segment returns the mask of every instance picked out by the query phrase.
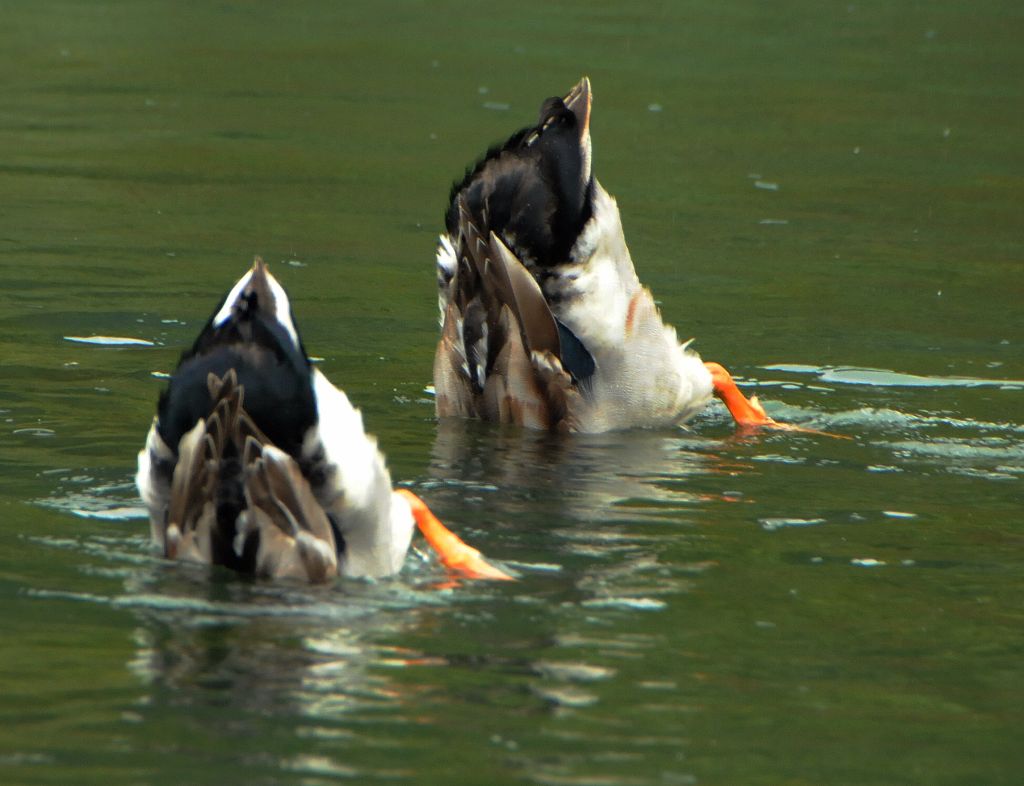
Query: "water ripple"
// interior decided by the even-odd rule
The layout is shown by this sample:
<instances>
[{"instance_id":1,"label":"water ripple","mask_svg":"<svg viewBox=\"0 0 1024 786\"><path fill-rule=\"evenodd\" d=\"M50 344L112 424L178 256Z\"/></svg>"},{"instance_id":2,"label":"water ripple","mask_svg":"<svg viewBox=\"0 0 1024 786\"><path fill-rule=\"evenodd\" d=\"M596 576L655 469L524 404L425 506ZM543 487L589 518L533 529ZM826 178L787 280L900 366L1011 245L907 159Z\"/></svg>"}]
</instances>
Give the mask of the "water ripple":
<instances>
[{"instance_id":1,"label":"water ripple","mask_svg":"<svg viewBox=\"0 0 1024 786\"><path fill-rule=\"evenodd\" d=\"M895 428L914 430L942 427L949 427L955 429L976 429L982 431L994 431L1020 434L1024 434L1024 425L1010 422L993 422L981 420L960 418L950 415L939 415L908 413L890 408L864 407L844 412L832 413L827 416L829 424L832 428L855 427L891 430Z\"/></svg>"},{"instance_id":2,"label":"water ripple","mask_svg":"<svg viewBox=\"0 0 1024 786\"><path fill-rule=\"evenodd\" d=\"M799 374L813 374L823 381L836 384L861 385L876 387L992 387L1016 390L1024 390L1024 380L990 379L967 377L922 376L888 370L851 366L817 366L797 364L775 364L762 367L768 370Z\"/></svg>"}]
</instances>

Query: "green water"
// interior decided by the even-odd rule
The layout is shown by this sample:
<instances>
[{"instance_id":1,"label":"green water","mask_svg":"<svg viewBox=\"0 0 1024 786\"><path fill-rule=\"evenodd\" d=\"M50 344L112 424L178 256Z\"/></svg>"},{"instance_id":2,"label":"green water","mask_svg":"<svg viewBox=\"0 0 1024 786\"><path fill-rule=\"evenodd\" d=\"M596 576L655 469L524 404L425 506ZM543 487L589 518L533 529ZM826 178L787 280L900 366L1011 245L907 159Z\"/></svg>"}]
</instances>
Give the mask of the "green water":
<instances>
[{"instance_id":1,"label":"green water","mask_svg":"<svg viewBox=\"0 0 1024 786\"><path fill-rule=\"evenodd\" d=\"M1023 767L1024 677L1024 221L1024 14L1017 3L522 3L495 9L452 3L327 3L2 2L0 12L0 767L2 784L375 783L621 786L668 784L1017 784ZM786 433L739 436L714 407L692 430L561 440L470 424L436 424L427 392L437 325L432 254L449 184L485 147L531 119L542 97L566 90L584 73L594 81L594 171L619 201L635 262L681 335L743 377L776 416L853 437L849 441ZM522 577L516 584L443 586L443 572L416 554L398 579L318 588L279 587L164 563L150 553L131 480L161 380L255 252L289 289L307 348L364 411L397 478L415 487L450 524ZM155 346L92 346L65 336L138 337Z\"/></svg>"}]
</instances>

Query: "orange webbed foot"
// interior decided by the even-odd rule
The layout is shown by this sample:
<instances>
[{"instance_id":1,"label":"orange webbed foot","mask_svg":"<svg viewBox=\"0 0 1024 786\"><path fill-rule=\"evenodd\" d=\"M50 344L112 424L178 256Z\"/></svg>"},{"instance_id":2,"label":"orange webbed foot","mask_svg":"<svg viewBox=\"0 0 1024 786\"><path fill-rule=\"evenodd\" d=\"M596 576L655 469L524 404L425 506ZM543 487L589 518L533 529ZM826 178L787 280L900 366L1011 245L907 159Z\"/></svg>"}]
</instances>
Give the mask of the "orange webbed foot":
<instances>
[{"instance_id":1,"label":"orange webbed foot","mask_svg":"<svg viewBox=\"0 0 1024 786\"><path fill-rule=\"evenodd\" d=\"M432 512L423 500L407 489L396 489L395 492L405 498L409 504L418 527L447 569L464 577L473 579L514 580L513 577L488 563L479 551L467 544L445 526Z\"/></svg>"},{"instance_id":2,"label":"orange webbed foot","mask_svg":"<svg viewBox=\"0 0 1024 786\"><path fill-rule=\"evenodd\" d=\"M714 394L723 401L738 426L745 428L762 427L803 432L845 439L849 437L829 433L776 421L767 414L755 395L748 399L741 393L731 375L723 366L714 362L706 362L705 366L711 374Z\"/></svg>"},{"instance_id":3,"label":"orange webbed foot","mask_svg":"<svg viewBox=\"0 0 1024 786\"><path fill-rule=\"evenodd\" d=\"M714 394L723 401L737 424L741 426L776 426L781 425L768 416L756 396L748 400L739 390L730 373L720 364L713 362L706 362L705 366L711 374Z\"/></svg>"}]
</instances>

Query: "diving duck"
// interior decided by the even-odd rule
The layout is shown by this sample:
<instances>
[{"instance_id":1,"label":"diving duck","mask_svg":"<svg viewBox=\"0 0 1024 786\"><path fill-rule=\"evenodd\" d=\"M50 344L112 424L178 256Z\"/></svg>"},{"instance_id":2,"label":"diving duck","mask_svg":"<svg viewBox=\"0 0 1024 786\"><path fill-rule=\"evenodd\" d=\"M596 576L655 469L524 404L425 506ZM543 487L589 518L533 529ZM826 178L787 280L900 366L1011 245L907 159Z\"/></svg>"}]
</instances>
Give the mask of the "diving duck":
<instances>
[{"instance_id":1,"label":"diving duck","mask_svg":"<svg viewBox=\"0 0 1024 786\"><path fill-rule=\"evenodd\" d=\"M258 257L250 270L233 286L179 363L159 401L158 410L138 459L137 485L150 517L152 540L167 558L225 566L263 577L322 582L335 576L380 577L400 571L417 524L448 568L469 577L508 578L443 526L420 499L406 489L392 490L390 477L375 439L365 433L361 414L309 359L300 338L285 290Z\"/></svg>"},{"instance_id":2,"label":"diving duck","mask_svg":"<svg viewBox=\"0 0 1024 786\"><path fill-rule=\"evenodd\" d=\"M452 188L436 256L441 330L433 371L437 415L484 419L558 431L591 432L682 424L699 412L714 394L722 399L739 425L775 425L755 399L746 400L722 365L706 362L663 321L650 291L640 284L624 237L617 203L593 176L590 124L592 92L586 76L562 98L548 98L541 106L538 122L513 134L505 143L490 149Z\"/></svg>"}]
</instances>

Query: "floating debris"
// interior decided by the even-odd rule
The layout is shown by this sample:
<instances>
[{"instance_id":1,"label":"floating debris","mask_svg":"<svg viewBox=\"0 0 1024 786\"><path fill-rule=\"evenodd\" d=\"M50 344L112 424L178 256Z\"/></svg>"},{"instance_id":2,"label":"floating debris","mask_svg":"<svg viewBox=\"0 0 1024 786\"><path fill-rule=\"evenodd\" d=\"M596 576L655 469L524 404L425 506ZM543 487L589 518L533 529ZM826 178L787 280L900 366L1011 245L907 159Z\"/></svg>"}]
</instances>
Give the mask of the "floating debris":
<instances>
[{"instance_id":1,"label":"floating debris","mask_svg":"<svg viewBox=\"0 0 1024 786\"><path fill-rule=\"evenodd\" d=\"M763 518L758 520L764 530L769 531L776 531L783 528L792 527L803 527L826 523L826 519L822 518L805 519L797 518Z\"/></svg>"},{"instance_id":2,"label":"floating debris","mask_svg":"<svg viewBox=\"0 0 1024 786\"><path fill-rule=\"evenodd\" d=\"M105 509L72 509L70 512L74 515L82 518L108 520L113 521L129 520L146 518L147 512L144 508L136 506L124 506Z\"/></svg>"},{"instance_id":3,"label":"floating debris","mask_svg":"<svg viewBox=\"0 0 1024 786\"><path fill-rule=\"evenodd\" d=\"M154 342L142 339L126 337L94 335L92 336L63 336L64 340L75 343L106 346L155 346Z\"/></svg>"},{"instance_id":4,"label":"floating debris","mask_svg":"<svg viewBox=\"0 0 1024 786\"><path fill-rule=\"evenodd\" d=\"M14 429L12 433L18 435L46 437L54 436L57 433L51 429L39 427L28 427L22 428Z\"/></svg>"},{"instance_id":5,"label":"floating debris","mask_svg":"<svg viewBox=\"0 0 1024 786\"><path fill-rule=\"evenodd\" d=\"M821 380L831 383L877 386L882 387L980 387L987 386L1005 389L1016 389L1024 387L1024 380L1006 379L989 379L964 377L927 376L903 373L885 369L849 366L814 366L798 364L774 364L761 367L768 370L795 373L816 374Z\"/></svg>"},{"instance_id":6,"label":"floating debris","mask_svg":"<svg viewBox=\"0 0 1024 786\"><path fill-rule=\"evenodd\" d=\"M555 563L523 562L512 560L504 560L503 564L517 570L544 573L557 573L564 570L563 566ZM496 487L491 487L484 490L497 490Z\"/></svg>"},{"instance_id":7,"label":"floating debris","mask_svg":"<svg viewBox=\"0 0 1024 786\"><path fill-rule=\"evenodd\" d=\"M599 700L596 695L571 686L559 686L557 687L537 685L531 687L537 696L556 705L569 708L581 708L591 706Z\"/></svg>"},{"instance_id":8,"label":"floating debris","mask_svg":"<svg viewBox=\"0 0 1024 786\"><path fill-rule=\"evenodd\" d=\"M591 599L583 601L581 605L588 608L605 608L647 611L662 610L668 606L664 601L645 597L641 598L612 597L608 598Z\"/></svg>"},{"instance_id":9,"label":"floating debris","mask_svg":"<svg viewBox=\"0 0 1024 786\"><path fill-rule=\"evenodd\" d=\"M538 661L533 664L533 668L542 675L557 680L567 682L589 682L607 679L616 673L614 669L589 664L581 662L566 662Z\"/></svg>"},{"instance_id":10,"label":"floating debris","mask_svg":"<svg viewBox=\"0 0 1024 786\"><path fill-rule=\"evenodd\" d=\"M872 558L854 558L849 561L851 565L862 567L879 567L887 564L883 561Z\"/></svg>"}]
</instances>

